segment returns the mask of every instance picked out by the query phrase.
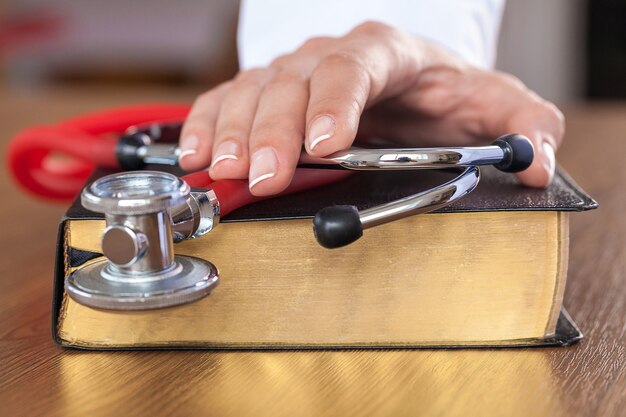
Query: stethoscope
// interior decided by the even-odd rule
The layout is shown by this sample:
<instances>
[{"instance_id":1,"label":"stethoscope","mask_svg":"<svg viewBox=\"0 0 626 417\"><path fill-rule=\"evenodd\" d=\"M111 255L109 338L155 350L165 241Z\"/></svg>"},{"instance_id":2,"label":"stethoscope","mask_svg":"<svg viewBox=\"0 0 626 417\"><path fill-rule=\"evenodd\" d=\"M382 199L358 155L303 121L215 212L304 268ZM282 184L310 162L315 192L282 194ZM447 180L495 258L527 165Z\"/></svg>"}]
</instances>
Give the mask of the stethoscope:
<instances>
[{"instance_id":1,"label":"stethoscope","mask_svg":"<svg viewBox=\"0 0 626 417\"><path fill-rule=\"evenodd\" d=\"M101 166L129 170L99 178L81 191L81 203L88 210L104 214L106 225L101 242L103 257L78 269L66 278L65 289L72 298L90 307L112 309L151 309L187 303L209 294L219 281L217 267L204 259L174 254L173 243L202 236L215 228L223 215L261 199L252 195L245 180L212 181L206 172L199 172L180 177L161 171L139 170L148 165L177 165L180 152L177 145L181 122L188 110L186 106L157 106L128 108L76 118L51 127L32 128L19 134L8 149L9 163L15 178L25 188L38 194L57 199L75 195L95 166ZM504 172L519 172L529 167L533 159L533 146L527 138L516 133L497 138L491 145L473 147L370 149L353 147L322 158L311 157L303 151L293 182L282 194L297 192L331 183L345 177L347 171L436 169L459 168L456 178L431 189L378 206L362 210L354 206L332 206L320 210L313 219L313 230L318 243L327 248L338 248L354 242L363 235L363 230L413 215L439 209L456 201L474 190L480 179L479 166L492 165ZM50 168L47 159L55 152L64 152L79 161ZM111 135L124 130L123 135Z\"/></svg>"}]
</instances>

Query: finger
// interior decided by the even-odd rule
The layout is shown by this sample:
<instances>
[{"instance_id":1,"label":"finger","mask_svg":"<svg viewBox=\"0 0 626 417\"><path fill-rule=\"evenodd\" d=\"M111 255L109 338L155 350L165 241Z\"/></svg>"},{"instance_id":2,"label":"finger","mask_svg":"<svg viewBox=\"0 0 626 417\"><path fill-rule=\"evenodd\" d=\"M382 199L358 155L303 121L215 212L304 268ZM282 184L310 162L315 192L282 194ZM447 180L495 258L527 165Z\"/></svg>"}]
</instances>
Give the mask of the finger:
<instances>
[{"instance_id":1,"label":"finger","mask_svg":"<svg viewBox=\"0 0 626 417\"><path fill-rule=\"evenodd\" d=\"M271 69L253 69L239 74L234 81L228 93L222 101L216 126L215 139L213 144L211 165L209 173L213 179L233 178L244 179L248 177L249 159L248 149L249 137L258 103L263 87L270 79L273 72Z\"/></svg>"},{"instance_id":2,"label":"finger","mask_svg":"<svg viewBox=\"0 0 626 417\"><path fill-rule=\"evenodd\" d=\"M273 80L266 85L259 102L250 138L250 155L249 184L252 194L260 196L279 193L288 186L294 173L302 146L304 134L304 119L308 98L308 84L306 74L296 71L289 71L283 70L276 75Z\"/></svg>"},{"instance_id":3,"label":"finger","mask_svg":"<svg viewBox=\"0 0 626 417\"><path fill-rule=\"evenodd\" d=\"M310 84L310 98L306 115L307 121L307 129L305 145L308 153L319 156L326 155L338 150L349 147L356 136L360 117L366 105L370 90L370 79L363 66L355 61L342 55L333 55L326 58L315 71L312 76Z\"/></svg>"},{"instance_id":4,"label":"finger","mask_svg":"<svg viewBox=\"0 0 626 417\"><path fill-rule=\"evenodd\" d=\"M350 146L354 140L358 129L360 116L368 105L396 91L403 85L408 85L417 71L417 64L410 59L403 59L402 48L394 48L398 43L398 33L383 25L369 23L358 27L346 37L344 47L324 58L312 74L310 84L310 98L307 110L306 151L315 156L323 156ZM416 71L408 71L409 66Z\"/></svg>"},{"instance_id":5,"label":"finger","mask_svg":"<svg viewBox=\"0 0 626 417\"><path fill-rule=\"evenodd\" d=\"M194 103L181 131L179 164L181 168L188 171L192 171L202 169L208 166L210 160L212 143L214 138L215 126L219 112L220 105L224 96L230 87L230 83L224 83L211 90L199 96Z\"/></svg>"}]
</instances>

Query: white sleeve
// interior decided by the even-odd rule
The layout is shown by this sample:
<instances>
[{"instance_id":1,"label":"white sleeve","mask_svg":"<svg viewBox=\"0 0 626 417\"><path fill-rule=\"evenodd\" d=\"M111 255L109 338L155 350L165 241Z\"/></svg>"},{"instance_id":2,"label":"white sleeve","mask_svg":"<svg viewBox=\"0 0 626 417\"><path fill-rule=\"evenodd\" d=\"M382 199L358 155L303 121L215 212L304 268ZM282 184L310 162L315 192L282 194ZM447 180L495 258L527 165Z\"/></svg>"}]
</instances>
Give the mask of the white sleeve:
<instances>
[{"instance_id":1,"label":"white sleeve","mask_svg":"<svg viewBox=\"0 0 626 417\"><path fill-rule=\"evenodd\" d=\"M370 20L380 21L415 35L438 43L475 65L484 68L492 68L494 64L498 32L505 0L316 0L312 1L262 0L243 0L241 5L238 38L240 64L242 68L264 66L270 63L273 58L293 51L307 39L316 36L342 36L360 23Z\"/></svg>"}]
</instances>

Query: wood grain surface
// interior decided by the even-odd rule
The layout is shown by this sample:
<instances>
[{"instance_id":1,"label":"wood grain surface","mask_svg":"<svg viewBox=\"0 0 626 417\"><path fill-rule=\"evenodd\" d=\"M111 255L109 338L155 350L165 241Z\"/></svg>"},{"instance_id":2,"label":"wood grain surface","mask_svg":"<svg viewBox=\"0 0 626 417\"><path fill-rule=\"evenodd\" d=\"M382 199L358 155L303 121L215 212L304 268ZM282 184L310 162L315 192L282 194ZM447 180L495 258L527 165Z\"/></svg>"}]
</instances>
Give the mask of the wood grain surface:
<instances>
[{"instance_id":1,"label":"wood grain surface","mask_svg":"<svg viewBox=\"0 0 626 417\"><path fill-rule=\"evenodd\" d=\"M417 350L245 352L185 351L91 352L61 349L53 344L50 334L50 310L56 225L65 208L24 195L12 183L5 170L0 179L0 402L4 416L208 415L339 416L385 415L570 416L626 416L626 189L626 169L623 161L626 150L626 103L567 106L568 128L567 141L557 156L560 163L602 205L599 210L572 216L569 282L565 294L565 305L586 336L582 343L568 348L481 350ZM10 136L25 126L53 121L80 112L116 105L157 100L191 100L192 92L153 91L125 92L59 90L27 95L8 92L0 93L0 137L3 159Z\"/></svg>"}]
</instances>

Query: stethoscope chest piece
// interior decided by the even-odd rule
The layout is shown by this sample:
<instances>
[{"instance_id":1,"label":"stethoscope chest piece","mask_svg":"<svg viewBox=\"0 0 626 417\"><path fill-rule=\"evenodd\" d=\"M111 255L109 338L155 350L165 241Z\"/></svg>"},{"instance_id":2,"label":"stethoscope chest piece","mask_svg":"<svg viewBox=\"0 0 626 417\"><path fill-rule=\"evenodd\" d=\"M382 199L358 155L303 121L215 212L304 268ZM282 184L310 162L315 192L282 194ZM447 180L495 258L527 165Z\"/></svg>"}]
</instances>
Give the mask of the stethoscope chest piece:
<instances>
[{"instance_id":1,"label":"stethoscope chest piece","mask_svg":"<svg viewBox=\"0 0 626 417\"><path fill-rule=\"evenodd\" d=\"M137 310L159 308L187 303L208 295L219 282L218 271L212 263L199 258L175 255L173 249L172 210L187 203L190 193L189 186L176 176L161 172L144 171L116 174L101 178L85 189L81 196L82 205L91 211L105 213L106 227L102 237L102 251L105 257L80 268L66 278L65 286L68 294L79 303L96 308L123 310Z\"/></svg>"}]
</instances>

